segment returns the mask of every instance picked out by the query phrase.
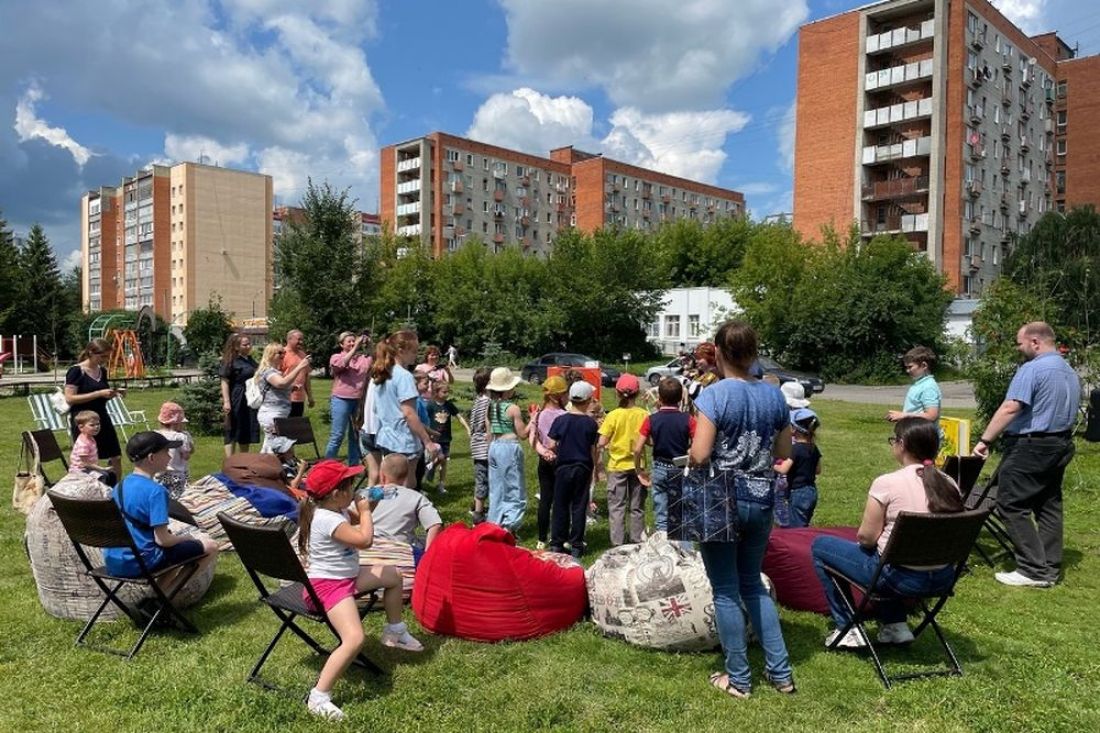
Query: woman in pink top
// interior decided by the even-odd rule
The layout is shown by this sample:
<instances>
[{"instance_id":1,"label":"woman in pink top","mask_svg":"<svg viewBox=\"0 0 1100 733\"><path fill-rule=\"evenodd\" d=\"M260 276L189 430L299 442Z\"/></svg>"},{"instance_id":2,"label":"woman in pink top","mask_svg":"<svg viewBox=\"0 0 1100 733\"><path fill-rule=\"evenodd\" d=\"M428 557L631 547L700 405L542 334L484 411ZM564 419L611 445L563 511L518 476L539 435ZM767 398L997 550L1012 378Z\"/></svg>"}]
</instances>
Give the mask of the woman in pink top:
<instances>
[{"instance_id":1,"label":"woman in pink top","mask_svg":"<svg viewBox=\"0 0 1100 733\"><path fill-rule=\"evenodd\" d=\"M439 347L432 345L428 345L425 351L425 362L416 366L416 371L422 371L428 374L429 378L434 382L439 381L445 381L448 383L453 383L454 379L449 366L440 364L441 353Z\"/></svg>"},{"instance_id":2,"label":"woman in pink top","mask_svg":"<svg viewBox=\"0 0 1100 733\"><path fill-rule=\"evenodd\" d=\"M830 646L850 618L843 600L826 573L826 566L838 570L854 581L866 584L870 582L900 512L931 513L955 513L964 510L962 498L955 483L933 464L939 449L939 430L936 424L922 418L908 417L896 422L894 433L888 440L900 469L878 477L872 482L856 542L829 536L819 536L813 543L812 554L817 574L825 592L836 628L827 637L825 646ZM947 589L953 580L954 567L950 565L938 568L912 568L901 566L886 566L880 576L876 590L895 593L900 597L931 594ZM914 637L906 623L906 608L900 601L875 604L879 625L878 642L888 644L904 644L912 642ZM863 648L866 644L854 626L839 643L842 648Z\"/></svg>"},{"instance_id":3,"label":"woman in pink top","mask_svg":"<svg viewBox=\"0 0 1100 733\"><path fill-rule=\"evenodd\" d=\"M369 333L356 334L346 331L337 337L342 350L330 358L330 367L334 379L330 401L332 422L330 435L325 454L325 458L336 458L345 435L348 434L348 464L353 466L362 463L361 449L358 435L359 409L365 386L372 364L372 358L358 351L370 349L371 340Z\"/></svg>"}]
</instances>

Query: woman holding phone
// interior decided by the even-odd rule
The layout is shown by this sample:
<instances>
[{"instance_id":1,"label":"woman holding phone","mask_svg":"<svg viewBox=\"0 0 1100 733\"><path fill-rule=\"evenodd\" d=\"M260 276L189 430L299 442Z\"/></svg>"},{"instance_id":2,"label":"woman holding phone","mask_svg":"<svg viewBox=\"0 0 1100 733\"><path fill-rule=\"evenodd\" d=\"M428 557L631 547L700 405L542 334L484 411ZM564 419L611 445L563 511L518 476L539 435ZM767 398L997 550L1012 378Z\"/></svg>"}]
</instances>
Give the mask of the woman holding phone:
<instances>
[{"instance_id":1,"label":"woman holding phone","mask_svg":"<svg viewBox=\"0 0 1100 733\"><path fill-rule=\"evenodd\" d=\"M66 401L72 408L69 412L71 437L74 441L79 431L74 420L76 413L86 410L94 411L100 418L100 431L94 438L100 459L106 459L116 476L121 476L121 449L113 423L107 410L107 402L126 390L110 388L105 364L109 357L111 348L106 339L98 338L90 341L80 356L80 361L66 372L64 392Z\"/></svg>"}]
</instances>

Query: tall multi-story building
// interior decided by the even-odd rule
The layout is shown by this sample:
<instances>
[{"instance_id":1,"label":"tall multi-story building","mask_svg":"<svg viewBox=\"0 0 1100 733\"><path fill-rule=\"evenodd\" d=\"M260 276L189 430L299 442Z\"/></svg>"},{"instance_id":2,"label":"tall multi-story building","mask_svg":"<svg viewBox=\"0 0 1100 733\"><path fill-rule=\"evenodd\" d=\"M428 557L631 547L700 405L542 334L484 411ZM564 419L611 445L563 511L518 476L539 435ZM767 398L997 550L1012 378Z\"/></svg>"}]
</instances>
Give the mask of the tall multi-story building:
<instances>
[{"instance_id":1,"label":"tall multi-story building","mask_svg":"<svg viewBox=\"0 0 1100 733\"><path fill-rule=\"evenodd\" d=\"M272 291L272 181L271 176L187 162L169 166L154 165L122 180L118 187L105 187L85 193L80 202L83 270L83 308L88 311L122 308L134 310L147 306L172 324L185 325L189 311L206 306L212 296L220 297L225 310L240 318L265 316Z\"/></svg>"},{"instance_id":2,"label":"tall multi-story building","mask_svg":"<svg viewBox=\"0 0 1100 733\"><path fill-rule=\"evenodd\" d=\"M1078 203L1100 203L1100 122L1084 110L1100 101L1100 67L1097 56L1079 60L1055 33L1029 37L985 0L886 0L808 24L800 29L794 189L794 225L805 237L817 237L825 224L843 231L855 220L866 238L882 233L901 235L932 260L958 294L976 296L994 278L1013 238L1027 233L1044 211Z\"/></svg>"},{"instance_id":3,"label":"tall multi-story building","mask_svg":"<svg viewBox=\"0 0 1100 733\"><path fill-rule=\"evenodd\" d=\"M361 241L363 237L380 235L382 231L381 219L378 214L365 212L356 212L353 219L355 226L355 237ZM278 206L272 210L272 224L273 236L277 237L282 234L289 221L299 221L304 218L305 210L299 207L287 206Z\"/></svg>"},{"instance_id":4,"label":"tall multi-story building","mask_svg":"<svg viewBox=\"0 0 1100 733\"><path fill-rule=\"evenodd\" d=\"M382 148L380 176L381 218L397 235L417 237L437 256L459 247L467 236L475 235L496 251L509 244L519 244L525 252L546 254L558 232L571 226L589 232L609 225L647 230L664 221L689 217L707 223L721 216L736 216L744 214L744 199L741 193L631 165L568 147L552 150L548 159L439 132Z\"/></svg>"}]
</instances>

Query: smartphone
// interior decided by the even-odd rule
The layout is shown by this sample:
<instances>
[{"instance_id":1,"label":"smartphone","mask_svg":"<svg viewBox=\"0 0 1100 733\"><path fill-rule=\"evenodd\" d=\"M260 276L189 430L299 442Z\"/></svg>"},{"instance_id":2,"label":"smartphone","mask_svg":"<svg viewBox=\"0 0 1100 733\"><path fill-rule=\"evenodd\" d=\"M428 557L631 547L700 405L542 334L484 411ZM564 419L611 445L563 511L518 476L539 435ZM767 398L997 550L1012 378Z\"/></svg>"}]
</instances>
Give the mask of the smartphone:
<instances>
[{"instance_id":1,"label":"smartphone","mask_svg":"<svg viewBox=\"0 0 1100 733\"><path fill-rule=\"evenodd\" d=\"M672 462L674 466L679 467L687 467L689 460L689 456L685 454L685 455L674 457Z\"/></svg>"}]
</instances>

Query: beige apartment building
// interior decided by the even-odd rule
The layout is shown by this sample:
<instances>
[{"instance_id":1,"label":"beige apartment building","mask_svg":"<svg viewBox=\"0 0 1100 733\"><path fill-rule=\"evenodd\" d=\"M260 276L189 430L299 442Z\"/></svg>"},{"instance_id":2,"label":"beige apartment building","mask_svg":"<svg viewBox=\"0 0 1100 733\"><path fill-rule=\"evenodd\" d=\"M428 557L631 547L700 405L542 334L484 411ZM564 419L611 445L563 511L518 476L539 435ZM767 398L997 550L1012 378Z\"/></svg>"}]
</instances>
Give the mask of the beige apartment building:
<instances>
[{"instance_id":1,"label":"beige apartment building","mask_svg":"<svg viewBox=\"0 0 1100 733\"><path fill-rule=\"evenodd\" d=\"M794 189L794 226L807 238L819 238L821 227L829 224L843 231L854 221L867 239L880 233L902 236L931 259L958 295L977 298L997 275L1014 239L1027 234L1043 213L1085 203L1100 204L1100 170L1096 153L1100 130L1095 110L1100 94L1100 56L1080 58L1054 32L1029 37L985 0L884 0L804 25L800 30Z\"/></svg>"},{"instance_id":2,"label":"beige apartment building","mask_svg":"<svg viewBox=\"0 0 1100 733\"><path fill-rule=\"evenodd\" d=\"M272 218L273 186L271 176L187 162L169 166L154 165L122 180L121 184L88 192L81 198L81 222L83 273L83 306L86 312L119 308L134 310L148 306L172 325L185 325L190 311L206 306L212 296L220 297L224 309L237 319L266 316L272 293Z\"/></svg>"},{"instance_id":3,"label":"beige apartment building","mask_svg":"<svg viewBox=\"0 0 1100 733\"><path fill-rule=\"evenodd\" d=\"M382 148L380 158L381 221L398 235L418 238L438 257L461 246L467 237L476 237L496 252L510 244L519 245L526 253L546 255L559 231L573 226L587 233L605 227L648 230L667 220L692 219L708 224L723 216L744 215L744 198L741 193L617 161L568 146L550 151L547 158L439 132L429 135Z\"/></svg>"}]
</instances>

